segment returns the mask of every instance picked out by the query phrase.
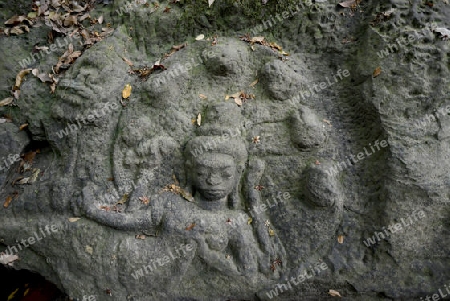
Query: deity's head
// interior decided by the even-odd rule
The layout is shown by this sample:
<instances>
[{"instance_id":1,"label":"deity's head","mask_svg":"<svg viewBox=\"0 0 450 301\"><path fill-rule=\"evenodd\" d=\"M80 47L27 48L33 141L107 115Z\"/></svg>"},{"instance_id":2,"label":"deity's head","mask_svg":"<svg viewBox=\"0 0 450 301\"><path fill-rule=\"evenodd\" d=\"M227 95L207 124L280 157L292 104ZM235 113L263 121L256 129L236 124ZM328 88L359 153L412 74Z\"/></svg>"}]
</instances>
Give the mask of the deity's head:
<instances>
[{"instance_id":1,"label":"deity's head","mask_svg":"<svg viewBox=\"0 0 450 301\"><path fill-rule=\"evenodd\" d=\"M188 175L188 180L192 186L193 193L199 193L201 198L200 205L208 209L217 208L236 208L240 206L239 189L239 185L245 166L248 157L248 153L242 140L227 135L221 136L202 136L196 137L188 142L185 150L186 162L186 168Z\"/></svg>"}]
</instances>

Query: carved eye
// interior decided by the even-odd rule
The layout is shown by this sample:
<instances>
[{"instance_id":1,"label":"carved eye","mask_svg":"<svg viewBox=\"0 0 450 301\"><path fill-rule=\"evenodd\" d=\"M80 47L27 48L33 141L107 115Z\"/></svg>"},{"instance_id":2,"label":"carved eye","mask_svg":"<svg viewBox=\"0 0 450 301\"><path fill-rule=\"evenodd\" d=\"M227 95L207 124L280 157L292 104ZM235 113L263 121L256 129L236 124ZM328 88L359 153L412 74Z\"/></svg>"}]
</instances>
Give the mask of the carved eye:
<instances>
[{"instance_id":1,"label":"carved eye","mask_svg":"<svg viewBox=\"0 0 450 301\"><path fill-rule=\"evenodd\" d=\"M228 179L233 177L233 173L228 171L224 172L223 171L222 176L223 178L227 178Z\"/></svg>"}]
</instances>

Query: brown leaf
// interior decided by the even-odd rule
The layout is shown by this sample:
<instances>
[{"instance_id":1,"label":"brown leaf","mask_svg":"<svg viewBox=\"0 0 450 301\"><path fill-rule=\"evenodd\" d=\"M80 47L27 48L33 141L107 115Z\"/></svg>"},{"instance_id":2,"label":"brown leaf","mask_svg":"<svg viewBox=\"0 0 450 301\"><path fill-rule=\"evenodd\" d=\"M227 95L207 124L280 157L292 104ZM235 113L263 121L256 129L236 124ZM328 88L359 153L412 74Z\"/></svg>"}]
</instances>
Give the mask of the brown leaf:
<instances>
[{"instance_id":1,"label":"brown leaf","mask_svg":"<svg viewBox=\"0 0 450 301\"><path fill-rule=\"evenodd\" d=\"M176 45L172 46L172 49L178 51L183 48L187 46L187 43L183 43L185 44Z\"/></svg>"},{"instance_id":2,"label":"brown leaf","mask_svg":"<svg viewBox=\"0 0 450 301\"><path fill-rule=\"evenodd\" d=\"M263 37L254 37L252 38L251 38L250 42L253 43L261 43L266 39Z\"/></svg>"},{"instance_id":3,"label":"brown leaf","mask_svg":"<svg viewBox=\"0 0 450 301\"><path fill-rule=\"evenodd\" d=\"M28 17L22 16L13 16L4 23L6 25L16 25L22 23L23 21L27 21L31 26L32 22L31 21L26 18Z\"/></svg>"},{"instance_id":4,"label":"brown leaf","mask_svg":"<svg viewBox=\"0 0 450 301\"><path fill-rule=\"evenodd\" d=\"M24 154L23 156L23 160L28 163L31 164L32 164L35 157L37 153L36 151L31 151L29 152Z\"/></svg>"},{"instance_id":5,"label":"brown leaf","mask_svg":"<svg viewBox=\"0 0 450 301\"><path fill-rule=\"evenodd\" d=\"M257 185L253 188L259 191L262 191L265 187L261 185Z\"/></svg>"},{"instance_id":6,"label":"brown leaf","mask_svg":"<svg viewBox=\"0 0 450 301\"><path fill-rule=\"evenodd\" d=\"M205 36L204 34L199 34L201 35L196 36L195 40L200 41L198 40L202 40L206 37Z\"/></svg>"},{"instance_id":7,"label":"brown leaf","mask_svg":"<svg viewBox=\"0 0 450 301\"><path fill-rule=\"evenodd\" d=\"M235 103L239 106L242 106L243 102L242 104L242 101L240 97L236 97L238 98L234 98Z\"/></svg>"},{"instance_id":8,"label":"brown leaf","mask_svg":"<svg viewBox=\"0 0 450 301\"><path fill-rule=\"evenodd\" d=\"M187 192L182 189L180 191L180 195L186 200L190 202L195 202L195 200L190 193Z\"/></svg>"},{"instance_id":9,"label":"brown leaf","mask_svg":"<svg viewBox=\"0 0 450 301\"><path fill-rule=\"evenodd\" d=\"M146 236L141 234L142 235L135 235L135 238L138 239L145 240L146 238Z\"/></svg>"},{"instance_id":10,"label":"brown leaf","mask_svg":"<svg viewBox=\"0 0 450 301\"><path fill-rule=\"evenodd\" d=\"M68 218L69 222L74 223L72 222L76 222L81 219L79 218Z\"/></svg>"},{"instance_id":11,"label":"brown leaf","mask_svg":"<svg viewBox=\"0 0 450 301\"><path fill-rule=\"evenodd\" d=\"M130 84L126 84L125 87L122 92L122 98L125 99L129 98L131 94L132 88Z\"/></svg>"},{"instance_id":12,"label":"brown leaf","mask_svg":"<svg viewBox=\"0 0 450 301\"><path fill-rule=\"evenodd\" d=\"M118 204L122 205L124 204L128 201L129 197L129 194L124 194L122 197L115 205L120 205Z\"/></svg>"},{"instance_id":13,"label":"brown leaf","mask_svg":"<svg viewBox=\"0 0 450 301\"><path fill-rule=\"evenodd\" d=\"M173 193L177 194L181 196L185 199L190 202L195 202L195 200L190 193L187 192L179 186L178 187L178 182L177 185L173 184L168 185L162 189L164 190L162 191L169 191Z\"/></svg>"},{"instance_id":14,"label":"brown leaf","mask_svg":"<svg viewBox=\"0 0 450 301\"><path fill-rule=\"evenodd\" d=\"M184 229L190 231L191 230L195 227L196 223L194 222L192 223L190 223L192 224L188 226Z\"/></svg>"},{"instance_id":15,"label":"brown leaf","mask_svg":"<svg viewBox=\"0 0 450 301\"><path fill-rule=\"evenodd\" d=\"M19 99L20 94L20 90L14 90L13 93L13 95L15 99Z\"/></svg>"},{"instance_id":16,"label":"brown leaf","mask_svg":"<svg viewBox=\"0 0 450 301\"><path fill-rule=\"evenodd\" d=\"M14 98L13 97L9 97L7 98L6 98L0 101L0 107L4 106L9 105L13 102Z\"/></svg>"},{"instance_id":17,"label":"brown leaf","mask_svg":"<svg viewBox=\"0 0 450 301\"><path fill-rule=\"evenodd\" d=\"M50 85L51 92L52 94L55 93L56 88L56 84L58 83L54 82Z\"/></svg>"},{"instance_id":18,"label":"brown leaf","mask_svg":"<svg viewBox=\"0 0 450 301\"><path fill-rule=\"evenodd\" d=\"M325 119L323 119L323 122L327 123L329 126L332 126L331 122L329 120Z\"/></svg>"},{"instance_id":19,"label":"brown leaf","mask_svg":"<svg viewBox=\"0 0 450 301\"><path fill-rule=\"evenodd\" d=\"M342 297L338 291L330 289L328 293L329 294L332 296L335 296Z\"/></svg>"},{"instance_id":20,"label":"brown leaf","mask_svg":"<svg viewBox=\"0 0 450 301\"><path fill-rule=\"evenodd\" d=\"M88 13L86 13L77 19L80 21L82 21L86 19L86 18L90 18L90 14Z\"/></svg>"},{"instance_id":21,"label":"brown leaf","mask_svg":"<svg viewBox=\"0 0 450 301\"><path fill-rule=\"evenodd\" d=\"M132 66L134 65L133 62L132 62L128 59L126 57L122 57L123 60L127 65Z\"/></svg>"},{"instance_id":22,"label":"brown leaf","mask_svg":"<svg viewBox=\"0 0 450 301\"><path fill-rule=\"evenodd\" d=\"M55 8L57 8L61 6L60 0L51 0L51 5Z\"/></svg>"},{"instance_id":23,"label":"brown leaf","mask_svg":"<svg viewBox=\"0 0 450 301\"><path fill-rule=\"evenodd\" d=\"M64 20L63 24L64 24L65 27L68 27L78 24L77 16L73 15L68 15Z\"/></svg>"},{"instance_id":24,"label":"brown leaf","mask_svg":"<svg viewBox=\"0 0 450 301\"><path fill-rule=\"evenodd\" d=\"M256 79L256 80L252 82L249 86L249 87L253 87L258 83L258 79Z\"/></svg>"},{"instance_id":25,"label":"brown leaf","mask_svg":"<svg viewBox=\"0 0 450 301\"><path fill-rule=\"evenodd\" d=\"M13 90L19 90L20 88L20 86L25 76L33 70L30 68L22 70L17 74L15 84L13 88Z\"/></svg>"},{"instance_id":26,"label":"brown leaf","mask_svg":"<svg viewBox=\"0 0 450 301\"><path fill-rule=\"evenodd\" d=\"M29 30L28 26L24 25L21 25L17 26L13 28L9 31L9 33L15 35L19 35L24 33L26 32L24 31L29 32Z\"/></svg>"},{"instance_id":27,"label":"brown leaf","mask_svg":"<svg viewBox=\"0 0 450 301\"><path fill-rule=\"evenodd\" d=\"M146 196L141 196L143 197L139 197L139 199L143 204L148 205L150 201L150 199Z\"/></svg>"},{"instance_id":28,"label":"brown leaf","mask_svg":"<svg viewBox=\"0 0 450 301\"><path fill-rule=\"evenodd\" d=\"M51 79L50 76L48 74L44 73L39 73L37 77L42 81L40 82L47 82L52 83L53 81L52 77Z\"/></svg>"},{"instance_id":29,"label":"brown leaf","mask_svg":"<svg viewBox=\"0 0 450 301\"><path fill-rule=\"evenodd\" d=\"M354 7L355 3L356 5L356 0L350 0L346 1L339 3L340 6L346 8L350 8Z\"/></svg>"},{"instance_id":30,"label":"brown leaf","mask_svg":"<svg viewBox=\"0 0 450 301\"><path fill-rule=\"evenodd\" d=\"M281 51L282 51L282 47L275 43L276 42L272 42L268 44L270 45L269 46L274 49Z\"/></svg>"},{"instance_id":31,"label":"brown leaf","mask_svg":"<svg viewBox=\"0 0 450 301\"><path fill-rule=\"evenodd\" d=\"M3 208L8 208L8 207L12 201L13 200L12 196L8 196L5 201L3 205L5 207Z\"/></svg>"},{"instance_id":32,"label":"brown leaf","mask_svg":"<svg viewBox=\"0 0 450 301\"><path fill-rule=\"evenodd\" d=\"M343 235L339 235L338 238L338 243L342 244L344 241L344 236Z\"/></svg>"},{"instance_id":33,"label":"brown leaf","mask_svg":"<svg viewBox=\"0 0 450 301\"><path fill-rule=\"evenodd\" d=\"M378 77L381 73L382 69L381 71L381 67L377 67L374 71L373 74L373 78L374 78Z\"/></svg>"},{"instance_id":34,"label":"brown leaf","mask_svg":"<svg viewBox=\"0 0 450 301\"><path fill-rule=\"evenodd\" d=\"M30 177L19 177L22 179L19 179L19 178L14 181L13 184L14 185L21 185L28 184L30 180Z\"/></svg>"},{"instance_id":35,"label":"brown leaf","mask_svg":"<svg viewBox=\"0 0 450 301\"><path fill-rule=\"evenodd\" d=\"M107 36L113 32L114 32L114 28L102 28L102 31L99 36L102 37L102 38Z\"/></svg>"},{"instance_id":36,"label":"brown leaf","mask_svg":"<svg viewBox=\"0 0 450 301\"><path fill-rule=\"evenodd\" d=\"M21 131L27 127L28 127L29 124L28 123L24 123L26 124L22 124L19 128L19 131Z\"/></svg>"},{"instance_id":37,"label":"brown leaf","mask_svg":"<svg viewBox=\"0 0 450 301\"><path fill-rule=\"evenodd\" d=\"M446 39L450 38L450 30L446 28L442 28L444 27L440 28L436 28L432 31L439 33L440 34L442 39L444 40L448 40Z\"/></svg>"},{"instance_id":38,"label":"brown leaf","mask_svg":"<svg viewBox=\"0 0 450 301\"><path fill-rule=\"evenodd\" d=\"M20 258L16 255L12 255L0 254L0 264L2 264L12 266L14 261L18 260Z\"/></svg>"},{"instance_id":39,"label":"brown leaf","mask_svg":"<svg viewBox=\"0 0 450 301\"><path fill-rule=\"evenodd\" d=\"M199 94L199 97L204 100L207 99L207 96L203 94Z\"/></svg>"},{"instance_id":40,"label":"brown leaf","mask_svg":"<svg viewBox=\"0 0 450 301\"><path fill-rule=\"evenodd\" d=\"M91 246L87 245L85 247L85 251L91 255L93 254L93 248Z\"/></svg>"}]
</instances>

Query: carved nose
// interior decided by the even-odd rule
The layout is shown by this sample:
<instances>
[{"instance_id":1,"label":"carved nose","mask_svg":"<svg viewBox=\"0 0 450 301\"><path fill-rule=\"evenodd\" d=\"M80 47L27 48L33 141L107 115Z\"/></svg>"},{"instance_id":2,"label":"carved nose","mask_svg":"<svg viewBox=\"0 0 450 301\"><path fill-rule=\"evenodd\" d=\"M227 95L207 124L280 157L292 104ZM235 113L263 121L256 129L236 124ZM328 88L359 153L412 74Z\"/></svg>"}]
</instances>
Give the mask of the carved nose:
<instances>
[{"instance_id":1,"label":"carved nose","mask_svg":"<svg viewBox=\"0 0 450 301\"><path fill-rule=\"evenodd\" d=\"M219 176L212 174L207 178L206 182L210 185L216 185L220 183L220 179Z\"/></svg>"}]
</instances>

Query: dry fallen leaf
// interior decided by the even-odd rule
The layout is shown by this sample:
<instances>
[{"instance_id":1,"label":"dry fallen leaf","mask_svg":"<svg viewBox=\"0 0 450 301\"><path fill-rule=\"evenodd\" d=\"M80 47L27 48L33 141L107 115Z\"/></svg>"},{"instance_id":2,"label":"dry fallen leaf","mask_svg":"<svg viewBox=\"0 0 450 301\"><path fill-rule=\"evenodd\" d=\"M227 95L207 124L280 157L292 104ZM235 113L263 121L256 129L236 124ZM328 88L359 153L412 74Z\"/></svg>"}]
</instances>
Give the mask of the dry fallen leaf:
<instances>
[{"instance_id":1,"label":"dry fallen leaf","mask_svg":"<svg viewBox=\"0 0 450 301\"><path fill-rule=\"evenodd\" d=\"M207 99L207 96L203 94L199 94L199 97L204 100Z\"/></svg>"},{"instance_id":2,"label":"dry fallen leaf","mask_svg":"<svg viewBox=\"0 0 450 301\"><path fill-rule=\"evenodd\" d=\"M191 231L189 230L191 230L195 227L196 223L194 221L193 223L186 227L185 230Z\"/></svg>"},{"instance_id":3,"label":"dry fallen leaf","mask_svg":"<svg viewBox=\"0 0 450 301\"><path fill-rule=\"evenodd\" d=\"M332 126L331 122L329 120L325 119L323 119L323 122L327 123L329 126Z\"/></svg>"},{"instance_id":4,"label":"dry fallen leaf","mask_svg":"<svg viewBox=\"0 0 450 301\"><path fill-rule=\"evenodd\" d=\"M15 84L13 88L13 90L19 90L23 79L26 75L32 71L32 69L25 69L23 70L22 70L17 74Z\"/></svg>"},{"instance_id":5,"label":"dry fallen leaf","mask_svg":"<svg viewBox=\"0 0 450 301\"><path fill-rule=\"evenodd\" d=\"M38 152L36 151L32 151L25 153L23 156L23 160L28 163L32 164L35 157Z\"/></svg>"},{"instance_id":6,"label":"dry fallen leaf","mask_svg":"<svg viewBox=\"0 0 450 301\"><path fill-rule=\"evenodd\" d=\"M21 131L27 127L28 127L29 124L28 123L24 123L26 124L22 124L19 128L19 131Z\"/></svg>"},{"instance_id":7,"label":"dry fallen leaf","mask_svg":"<svg viewBox=\"0 0 450 301\"><path fill-rule=\"evenodd\" d=\"M242 101L240 97L236 97L238 98L234 98L235 103L239 106L242 106L243 102L242 104Z\"/></svg>"},{"instance_id":8,"label":"dry fallen leaf","mask_svg":"<svg viewBox=\"0 0 450 301\"><path fill-rule=\"evenodd\" d=\"M252 222L254 220L250 217L249 216L247 223L249 226Z\"/></svg>"},{"instance_id":9,"label":"dry fallen leaf","mask_svg":"<svg viewBox=\"0 0 450 301\"><path fill-rule=\"evenodd\" d=\"M5 201L3 205L5 207L3 208L8 208L8 207L12 201L13 200L12 196L8 196Z\"/></svg>"},{"instance_id":10,"label":"dry fallen leaf","mask_svg":"<svg viewBox=\"0 0 450 301\"><path fill-rule=\"evenodd\" d=\"M18 260L20 258L16 255L12 255L0 254L0 264L2 264L12 266L14 261Z\"/></svg>"},{"instance_id":11,"label":"dry fallen leaf","mask_svg":"<svg viewBox=\"0 0 450 301\"><path fill-rule=\"evenodd\" d=\"M129 199L129 194L127 193L125 193L121 198L115 205L122 205L126 203Z\"/></svg>"},{"instance_id":12,"label":"dry fallen leaf","mask_svg":"<svg viewBox=\"0 0 450 301\"><path fill-rule=\"evenodd\" d=\"M74 223L72 222L76 222L81 219L79 218L68 218L69 222Z\"/></svg>"},{"instance_id":13,"label":"dry fallen leaf","mask_svg":"<svg viewBox=\"0 0 450 301\"><path fill-rule=\"evenodd\" d=\"M6 98L0 101L0 107L4 106L9 105L13 102L14 98L13 97L9 97L7 98Z\"/></svg>"},{"instance_id":14,"label":"dry fallen leaf","mask_svg":"<svg viewBox=\"0 0 450 301\"><path fill-rule=\"evenodd\" d=\"M185 44L176 45L172 46L172 50L177 51L178 51L183 48L187 46L187 43L183 43Z\"/></svg>"},{"instance_id":15,"label":"dry fallen leaf","mask_svg":"<svg viewBox=\"0 0 450 301\"><path fill-rule=\"evenodd\" d=\"M338 241L341 245L342 244L344 240L344 236L343 235L339 235L338 237Z\"/></svg>"},{"instance_id":16,"label":"dry fallen leaf","mask_svg":"<svg viewBox=\"0 0 450 301\"><path fill-rule=\"evenodd\" d=\"M262 185L257 185L253 188L259 191L262 191L265 187Z\"/></svg>"},{"instance_id":17,"label":"dry fallen leaf","mask_svg":"<svg viewBox=\"0 0 450 301\"><path fill-rule=\"evenodd\" d=\"M320 165L321 164L319 160L315 160L315 163L316 165Z\"/></svg>"},{"instance_id":18,"label":"dry fallen leaf","mask_svg":"<svg viewBox=\"0 0 450 301\"><path fill-rule=\"evenodd\" d=\"M122 92L122 98L125 99L129 98L130 97L132 88L130 84L126 84L125 87Z\"/></svg>"},{"instance_id":19,"label":"dry fallen leaf","mask_svg":"<svg viewBox=\"0 0 450 301\"><path fill-rule=\"evenodd\" d=\"M356 5L356 0L350 0L346 1L339 3L340 6L346 8L350 8L354 7L355 3Z\"/></svg>"},{"instance_id":20,"label":"dry fallen leaf","mask_svg":"<svg viewBox=\"0 0 450 301\"><path fill-rule=\"evenodd\" d=\"M178 181L175 181L177 184L170 184L163 188L163 191L169 191L173 193L177 194L181 196L186 200L190 202L195 202L195 201L194 197L179 186L178 187Z\"/></svg>"},{"instance_id":21,"label":"dry fallen leaf","mask_svg":"<svg viewBox=\"0 0 450 301\"><path fill-rule=\"evenodd\" d=\"M442 40L446 40L450 38L450 30L445 28L436 28L435 27L434 32L438 32L441 36Z\"/></svg>"},{"instance_id":22,"label":"dry fallen leaf","mask_svg":"<svg viewBox=\"0 0 450 301\"><path fill-rule=\"evenodd\" d=\"M91 255L93 254L93 248L92 247L87 245L85 248L85 251Z\"/></svg>"},{"instance_id":23,"label":"dry fallen leaf","mask_svg":"<svg viewBox=\"0 0 450 301\"><path fill-rule=\"evenodd\" d=\"M150 199L146 196L141 196L143 197L139 197L139 199L141 202L142 203L146 205L148 205L150 201Z\"/></svg>"},{"instance_id":24,"label":"dry fallen leaf","mask_svg":"<svg viewBox=\"0 0 450 301\"><path fill-rule=\"evenodd\" d=\"M272 42L268 44L270 45L269 46L274 49L279 50L280 52L282 51L282 47L277 44L278 43Z\"/></svg>"},{"instance_id":25,"label":"dry fallen leaf","mask_svg":"<svg viewBox=\"0 0 450 301\"><path fill-rule=\"evenodd\" d=\"M201 34L199 35L194 39L198 41L200 40L203 40L205 36L204 34Z\"/></svg>"},{"instance_id":26,"label":"dry fallen leaf","mask_svg":"<svg viewBox=\"0 0 450 301\"><path fill-rule=\"evenodd\" d=\"M275 231L273 229L269 229L269 236L274 236L275 235Z\"/></svg>"},{"instance_id":27,"label":"dry fallen leaf","mask_svg":"<svg viewBox=\"0 0 450 301\"><path fill-rule=\"evenodd\" d=\"M130 66L133 66L134 65L130 60L125 57L122 57L123 61L125 61L126 64Z\"/></svg>"},{"instance_id":28,"label":"dry fallen leaf","mask_svg":"<svg viewBox=\"0 0 450 301\"><path fill-rule=\"evenodd\" d=\"M254 37L250 39L250 42L253 43L261 43L266 39L263 37Z\"/></svg>"},{"instance_id":29,"label":"dry fallen leaf","mask_svg":"<svg viewBox=\"0 0 450 301\"><path fill-rule=\"evenodd\" d=\"M141 234L142 235L136 235L135 238L138 239L145 240L146 238L146 236Z\"/></svg>"},{"instance_id":30,"label":"dry fallen leaf","mask_svg":"<svg viewBox=\"0 0 450 301\"><path fill-rule=\"evenodd\" d=\"M253 87L258 83L258 79L256 79L256 80L252 82L249 86L249 87Z\"/></svg>"},{"instance_id":31,"label":"dry fallen leaf","mask_svg":"<svg viewBox=\"0 0 450 301\"><path fill-rule=\"evenodd\" d=\"M103 15L99 17L98 20L98 24L102 24L104 19L103 16Z\"/></svg>"},{"instance_id":32,"label":"dry fallen leaf","mask_svg":"<svg viewBox=\"0 0 450 301\"><path fill-rule=\"evenodd\" d=\"M19 185L23 185L29 183L30 177L20 177L18 178L14 181L13 181L12 185L16 185L15 184Z\"/></svg>"},{"instance_id":33,"label":"dry fallen leaf","mask_svg":"<svg viewBox=\"0 0 450 301\"><path fill-rule=\"evenodd\" d=\"M338 291L330 289L328 293L329 294L332 296L335 296L342 297Z\"/></svg>"},{"instance_id":34,"label":"dry fallen leaf","mask_svg":"<svg viewBox=\"0 0 450 301\"><path fill-rule=\"evenodd\" d=\"M201 119L202 121L201 113L199 113L197 117L196 122L198 126L201 126Z\"/></svg>"},{"instance_id":35,"label":"dry fallen leaf","mask_svg":"<svg viewBox=\"0 0 450 301\"><path fill-rule=\"evenodd\" d=\"M4 23L6 25L16 25L21 23L25 20L27 20L28 19L24 16L13 16Z\"/></svg>"},{"instance_id":36,"label":"dry fallen leaf","mask_svg":"<svg viewBox=\"0 0 450 301\"><path fill-rule=\"evenodd\" d=\"M373 78L375 78L381 74L381 67L377 67L374 71L373 74Z\"/></svg>"}]
</instances>

